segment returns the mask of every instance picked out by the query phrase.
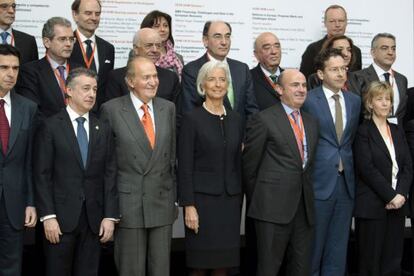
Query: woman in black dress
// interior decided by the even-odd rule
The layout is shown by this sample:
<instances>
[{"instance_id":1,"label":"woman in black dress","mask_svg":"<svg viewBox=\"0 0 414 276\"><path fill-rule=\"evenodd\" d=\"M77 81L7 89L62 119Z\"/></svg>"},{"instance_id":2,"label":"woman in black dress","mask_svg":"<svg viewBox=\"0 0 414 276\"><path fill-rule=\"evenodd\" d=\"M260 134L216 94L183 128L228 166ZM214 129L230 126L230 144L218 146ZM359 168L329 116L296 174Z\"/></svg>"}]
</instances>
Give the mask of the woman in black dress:
<instances>
[{"instance_id":1,"label":"woman in black dress","mask_svg":"<svg viewBox=\"0 0 414 276\"><path fill-rule=\"evenodd\" d=\"M206 98L202 106L195 109L184 116L180 132L178 148L178 174L179 204L184 207L186 232L186 259L187 265L191 270L190 275L195 276L207 275L208 271L211 270L211 275L218 276L227 275L227 268L239 266L240 252L240 224L242 200L241 175L241 153L243 132L239 115L235 111L225 109L223 102L227 92L229 76L229 72L227 64L221 62L211 61L202 66L197 77L197 91Z\"/></svg>"}]
</instances>

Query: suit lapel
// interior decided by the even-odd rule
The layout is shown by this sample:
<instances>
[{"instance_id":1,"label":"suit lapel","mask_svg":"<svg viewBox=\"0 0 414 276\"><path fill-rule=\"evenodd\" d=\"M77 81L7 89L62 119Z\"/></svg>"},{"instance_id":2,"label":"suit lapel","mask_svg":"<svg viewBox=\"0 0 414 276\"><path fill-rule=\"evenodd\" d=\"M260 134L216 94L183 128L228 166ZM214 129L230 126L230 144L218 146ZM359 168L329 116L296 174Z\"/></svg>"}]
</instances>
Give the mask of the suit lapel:
<instances>
[{"instance_id":1,"label":"suit lapel","mask_svg":"<svg viewBox=\"0 0 414 276\"><path fill-rule=\"evenodd\" d=\"M75 133L72 122L71 121L69 115L65 109L59 113L59 119L63 122L59 125L61 125L62 131L64 138L69 145L73 150L75 156L81 169L85 169L83 163L79 146Z\"/></svg>"},{"instance_id":2,"label":"suit lapel","mask_svg":"<svg viewBox=\"0 0 414 276\"><path fill-rule=\"evenodd\" d=\"M319 107L318 112L322 115L318 116L321 122L320 125L323 127L327 126L329 130L330 131L334 141L336 141L338 145L339 144L335 128L335 124L329 106L329 104L323 91L322 86L321 86L315 91L318 102L317 106Z\"/></svg>"},{"instance_id":3,"label":"suit lapel","mask_svg":"<svg viewBox=\"0 0 414 276\"><path fill-rule=\"evenodd\" d=\"M152 150L144 129L136 111L134 107L131 99L129 95L125 95L123 99L123 104L122 108L119 112L127 125L131 133L146 156L148 160L150 159L152 154Z\"/></svg>"},{"instance_id":4,"label":"suit lapel","mask_svg":"<svg viewBox=\"0 0 414 276\"><path fill-rule=\"evenodd\" d=\"M233 110L237 110L239 104L238 102L240 97L239 92L240 92L239 83L239 82L235 80L238 80L238 69L236 65L237 64L234 64L232 60L228 58L227 61L228 63L231 76L233 92L234 100ZM230 108L231 107L230 102L228 99L228 97L226 97L225 100L227 100L229 104Z\"/></svg>"},{"instance_id":5,"label":"suit lapel","mask_svg":"<svg viewBox=\"0 0 414 276\"><path fill-rule=\"evenodd\" d=\"M346 113L346 117L347 119L346 123L341 140L340 142L344 141L345 136L351 133L348 131L350 127L352 114L353 110L351 103L350 97L348 93L347 92L343 92L342 94L344 98Z\"/></svg>"},{"instance_id":6,"label":"suit lapel","mask_svg":"<svg viewBox=\"0 0 414 276\"><path fill-rule=\"evenodd\" d=\"M401 76L396 72L394 74L395 81L398 89L400 100L399 106L395 112L395 114L399 114L405 106L404 102L405 103L404 99L406 95L402 92L406 90L406 87L403 87L402 82Z\"/></svg>"},{"instance_id":7,"label":"suit lapel","mask_svg":"<svg viewBox=\"0 0 414 276\"><path fill-rule=\"evenodd\" d=\"M89 134L88 151L88 155L86 165L86 169L89 167L92 153L94 152L94 147L96 144L96 140L100 130L100 126L98 120L92 115L94 114L89 113Z\"/></svg>"},{"instance_id":8,"label":"suit lapel","mask_svg":"<svg viewBox=\"0 0 414 276\"><path fill-rule=\"evenodd\" d=\"M379 130L375 124L371 119L368 126L370 130L369 132L374 142L384 153L391 162L391 157L387 147L383 139Z\"/></svg>"},{"instance_id":9,"label":"suit lapel","mask_svg":"<svg viewBox=\"0 0 414 276\"><path fill-rule=\"evenodd\" d=\"M95 36L97 51L98 49L98 55L99 67L98 74L101 74L104 68L105 64L105 55L104 50L105 50L102 43L101 38L100 38L97 36Z\"/></svg>"},{"instance_id":10,"label":"suit lapel","mask_svg":"<svg viewBox=\"0 0 414 276\"><path fill-rule=\"evenodd\" d=\"M371 82L375 81L379 81L378 75L377 74L372 64L367 68L367 74L369 83L367 85Z\"/></svg>"},{"instance_id":11,"label":"suit lapel","mask_svg":"<svg viewBox=\"0 0 414 276\"><path fill-rule=\"evenodd\" d=\"M58 104L58 106L65 106L63 97L62 92L52 68L46 57L44 57L41 61L41 63L39 64L41 72L41 76L43 76L43 80L45 84L50 84L50 91L49 91L52 96Z\"/></svg>"},{"instance_id":12,"label":"suit lapel","mask_svg":"<svg viewBox=\"0 0 414 276\"><path fill-rule=\"evenodd\" d=\"M158 102L157 98L153 98L154 119L155 127L156 127L155 132L155 144L151 157L150 162L148 162L147 166L146 171L149 171L153 165L156 160L159 160L158 157L160 150L161 145L162 137L164 133L164 129L169 127L166 123L166 117L164 114L164 107Z\"/></svg>"},{"instance_id":13,"label":"suit lapel","mask_svg":"<svg viewBox=\"0 0 414 276\"><path fill-rule=\"evenodd\" d=\"M18 99L14 95L15 91L11 91L10 93L11 101L11 112L10 133L8 145L8 149L7 154L9 154L13 147L17 139L18 134L22 123L23 115L24 115L20 105L21 104Z\"/></svg>"},{"instance_id":14,"label":"suit lapel","mask_svg":"<svg viewBox=\"0 0 414 276\"><path fill-rule=\"evenodd\" d=\"M315 143L316 138L317 140L317 134L315 131L315 126L311 123L310 119L306 113L301 111L302 118L305 131L305 136L307 148L307 154L308 152L307 158L308 162L306 162L304 170L306 170L309 166L311 158L313 158L314 157L310 155L314 152L313 146Z\"/></svg>"}]
</instances>

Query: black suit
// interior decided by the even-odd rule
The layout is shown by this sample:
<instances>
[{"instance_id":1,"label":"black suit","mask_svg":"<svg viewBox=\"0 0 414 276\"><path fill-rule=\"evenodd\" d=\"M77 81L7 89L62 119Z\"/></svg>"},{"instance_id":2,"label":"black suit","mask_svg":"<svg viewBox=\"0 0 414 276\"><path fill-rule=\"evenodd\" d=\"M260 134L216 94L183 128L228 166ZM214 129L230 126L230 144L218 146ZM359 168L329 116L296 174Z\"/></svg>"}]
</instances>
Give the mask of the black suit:
<instances>
[{"instance_id":1,"label":"black suit","mask_svg":"<svg viewBox=\"0 0 414 276\"><path fill-rule=\"evenodd\" d=\"M65 107L64 97L55 74L49 62L46 57L39 60L33 61L22 66L16 87L16 91L20 94L28 98L38 104L40 120L42 120L55 114ZM70 70L80 66L81 65L69 62Z\"/></svg>"},{"instance_id":2,"label":"black suit","mask_svg":"<svg viewBox=\"0 0 414 276\"><path fill-rule=\"evenodd\" d=\"M293 131L286 113L281 103L260 112L249 121L247 125L245 146L243 154L243 179L249 204L247 215L255 220L258 248L258 263L257 276L272 275L277 275L286 251L290 252L287 256L287 275L293 276L298 275L308 276L310 272L310 258L314 217L313 189L310 180L310 174L318 138L318 129L317 122L305 112L301 112L304 126L308 152L308 159L304 168L302 165L302 161Z\"/></svg>"},{"instance_id":3,"label":"black suit","mask_svg":"<svg viewBox=\"0 0 414 276\"><path fill-rule=\"evenodd\" d=\"M36 197L39 217L55 214L63 235L59 244L54 245L45 240L47 267L47 275L97 275L100 248L98 238L100 224L103 218L119 218L118 199L116 184L116 164L112 134L109 126L99 121L93 114L89 112L89 140L87 164L84 169L79 147L73 126L67 111L64 109L50 118L46 119L37 132L36 139L36 147L34 151L34 174ZM63 274L69 272L73 269L73 274Z\"/></svg>"},{"instance_id":4,"label":"black suit","mask_svg":"<svg viewBox=\"0 0 414 276\"><path fill-rule=\"evenodd\" d=\"M25 214L25 208L28 206L34 206L33 190L32 183L32 143L34 123L36 111L36 105L32 102L12 91L10 92L11 112L10 131L7 154L3 156L3 151L0 152L0 246L0 275L21 275L22 263L23 239L23 233Z\"/></svg>"},{"instance_id":5,"label":"black suit","mask_svg":"<svg viewBox=\"0 0 414 276\"><path fill-rule=\"evenodd\" d=\"M171 101L175 103L181 88L177 74L167 69L156 66L157 74L158 72L159 85L157 91L157 97L163 98L167 100ZM123 67L111 71L108 76L108 80L105 91L105 101L111 100L111 99L129 94L129 90L126 83L125 79L126 71L127 67Z\"/></svg>"},{"instance_id":6,"label":"black suit","mask_svg":"<svg viewBox=\"0 0 414 276\"><path fill-rule=\"evenodd\" d=\"M12 31L14 39L14 45L19 51L21 56L20 61L20 65L33 61L38 60L38 50L36 42L35 37L26 33L12 29Z\"/></svg>"},{"instance_id":7,"label":"black suit","mask_svg":"<svg viewBox=\"0 0 414 276\"><path fill-rule=\"evenodd\" d=\"M314 59L318 54L321 50L324 43L328 38L326 35L322 39L315 42L309 44L302 56L301 64L300 67L300 71L304 74L307 79L311 74L316 72ZM352 54L354 58L354 63L349 69L351 72L359 70L362 68L362 62L361 51L358 47L354 45Z\"/></svg>"},{"instance_id":8,"label":"black suit","mask_svg":"<svg viewBox=\"0 0 414 276\"><path fill-rule=\"evenodd\" d=\"M108 78L109 73L113 70L114 66L115 58L115 49L113 45L105 40L95 35L96 47L98 54L99 65L98 72L98 87L96 104L98 108L105 100L104 95L106 82ZM85 61L84 61L80 45L81 41L77 41L74 45L72 53L70 58L70 62L80 64L84 67L86 67Z\"/></svg>"},{"instance_id":9,"label":"black suit","mask_svg":"<svg viewBox=\"0 0 414 276\"><path fill-rule=\"evenodd\" d=\"M263 110L279 102L280 102L280 96L277 91L273 88L269 81L267 77L261 68L260 62L256 67L250 70L250 72L252 77L254 93L255 93L257 103L259 110ZM283 69L280 68L280 72L283 72Z\"/></svg>"},{"instance_id":10,"label":"black suit","mask_svg":"<svg viewBox=\"0 0 414 276\"><path fill-rule=\"evenodd\" d=\"M356 189L356 193L354 214L356 218L356 225L359 253L360 275L401 275L401 264L403 249L405 217L408 213L408 203L398 210L386 210L385 206L398 194L408 197L412 179L413 169L408 147L402 127L393 124L389 124L396 159L398 166L397 184L394 190L391 185L392 173L392 160L388 149L374 121L370 120L362 123L358 130L354 145L354 156L358 180Z\"/></svg>"}]
</instances>

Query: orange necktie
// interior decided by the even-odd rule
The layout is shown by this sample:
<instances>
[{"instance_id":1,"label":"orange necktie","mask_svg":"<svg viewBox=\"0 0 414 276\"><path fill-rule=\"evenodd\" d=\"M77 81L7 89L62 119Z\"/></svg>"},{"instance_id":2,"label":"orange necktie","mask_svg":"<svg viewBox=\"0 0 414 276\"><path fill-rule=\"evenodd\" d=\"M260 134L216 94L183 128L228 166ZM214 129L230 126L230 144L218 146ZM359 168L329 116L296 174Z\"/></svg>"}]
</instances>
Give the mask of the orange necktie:
<instances>
[{"instance_id":1,"label":"orange necktie","mask_svg":"<svg viewBox=\"0 0 414 276\"><path fill-rule=\"evenodd\" d=\"M152 149L154 148L155 142L155 136L154 129L151 116L148 110L148 108L147 104L143 104L141 107L141 108L144 112L144 114L141 120L143 126Z\"/></svg>"}]
</instances>

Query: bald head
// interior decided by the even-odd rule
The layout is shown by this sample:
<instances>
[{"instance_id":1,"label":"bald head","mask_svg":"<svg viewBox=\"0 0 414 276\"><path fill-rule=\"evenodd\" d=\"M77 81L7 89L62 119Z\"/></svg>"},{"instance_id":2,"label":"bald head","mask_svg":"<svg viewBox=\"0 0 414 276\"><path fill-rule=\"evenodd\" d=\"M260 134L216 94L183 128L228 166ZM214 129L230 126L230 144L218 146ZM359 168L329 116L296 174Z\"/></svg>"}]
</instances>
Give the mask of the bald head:
<instances>
[{"instance_id":1,"label":"bald head","mask_svg":"<svg viewBox=\"0 0 414 276\"><path fill-rule=\"evenodd\" d=\"M276 88L281 96L280 98L282 102L288 106L293 109L299 109L303 104L306 98L307 92L306 79L304 75L300 71L296 69L285 69L281 74L278 81L279 82Z\"/></svg>"},{"instance_id":2,"label":"bald head","mask_svg":"<svg viewBox=\"0 0 414 276\"><path fill-rule=\"evenodd\" d=\"M151 28L143 28L138 30L134 36L133 43L134 54L141 57L149 58L154 63L159 59L160 55L160 51L162 44L162 40L160 36L156 30Z\"/></svg>"},{"instance_id":3,"label":"bald head","mask_svg":"<svg viewBox=\"0 0 414 276\"><path fill-rule=\"evenodd\" d=\"M276 35L270 32L264 32L259 35L256 39L254 45L254 53L256 58L261 65L267 70L271 73L276 73L277 70L280 64L281 58L281 45L279 40Z\"/></svg>"}]
</instances>

